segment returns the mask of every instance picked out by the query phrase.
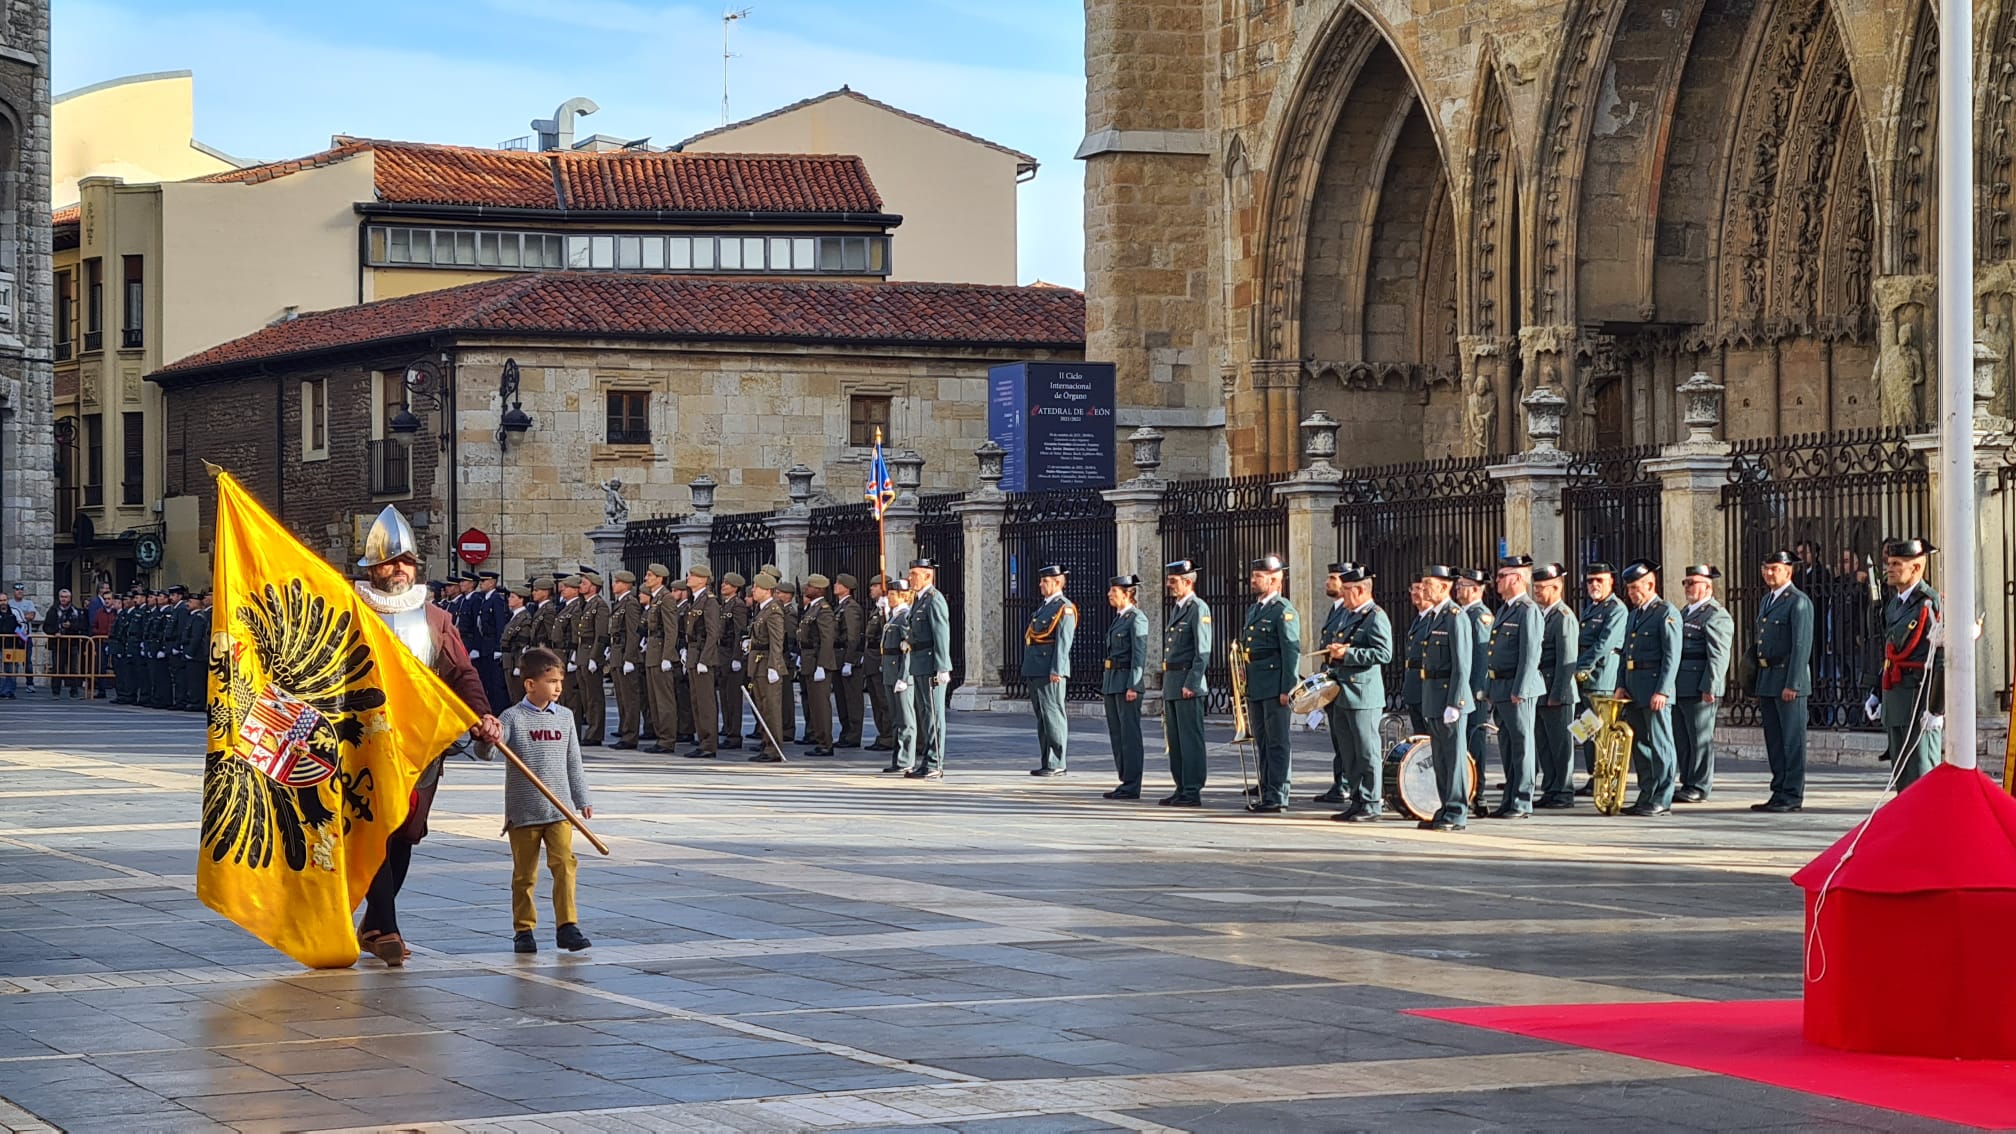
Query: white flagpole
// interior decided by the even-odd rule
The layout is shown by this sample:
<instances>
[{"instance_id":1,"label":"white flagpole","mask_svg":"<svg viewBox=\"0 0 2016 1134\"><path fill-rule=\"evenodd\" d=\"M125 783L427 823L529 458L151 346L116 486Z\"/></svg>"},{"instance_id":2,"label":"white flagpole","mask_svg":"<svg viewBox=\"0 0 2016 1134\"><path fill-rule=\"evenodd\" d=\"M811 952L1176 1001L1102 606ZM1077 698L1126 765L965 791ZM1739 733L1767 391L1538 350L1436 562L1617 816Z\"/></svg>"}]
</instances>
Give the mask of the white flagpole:
<instances>
[{"instance_id":1,"label":"white flagpole","mask_svg":"<svg viewBox=\"0 0 2016 1134\"><path fill-rule=\"evenodd\" d=\"M1944 552L1945 667L1945 759L1962 768L1976 768L1975 641L1972 633L1977 603L1975 485L1973 442L1974 270L1974 210L1973 15L1970 0L1939 0L1938 125L1938 342L1941 499L1939 541Z\"/></svg>"}]
</instances>

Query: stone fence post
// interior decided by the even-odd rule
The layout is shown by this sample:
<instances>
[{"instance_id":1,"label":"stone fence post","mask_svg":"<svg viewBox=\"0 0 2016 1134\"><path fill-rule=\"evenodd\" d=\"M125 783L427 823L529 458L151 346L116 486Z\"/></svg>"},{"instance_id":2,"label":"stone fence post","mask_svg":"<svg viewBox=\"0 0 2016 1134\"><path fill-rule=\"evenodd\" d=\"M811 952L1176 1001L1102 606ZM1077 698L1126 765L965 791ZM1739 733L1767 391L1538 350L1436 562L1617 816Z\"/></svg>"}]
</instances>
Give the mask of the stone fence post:
<instances>
[{"instance_id":1,"label":"stone fence post","mask_svg":"<svg viewBox=\"0 0 2016 1134\"><path fill-rule=\"evenodd\" d=\"M681 562L677 569L682 580L686 568L698 564L709 563L712 520L716 483L711 476L704 473L688 484L693 511L686 522L675 527L674 532L679 544Z\"/></svg>"},{"instance_id":2,"label":"stone fence post","mask_svg":"<svg viewBox=\"0 0 2016 1134\"><path fill-rule=\"evenodd\" d=\"M1145 661L1147 688L1159 689L1163 600L1159 528L1160 509L1169 483L1155 474L1161 462L1162 433L1145 425L1129 435L1137 477L1101 494L1114 507L1116 530L1116 565L1119 573L1141 576L1137 605L1148 621L1148 647ZM1086 602L1105 602L1105 581L1091 580L1097 597L1088 591L1082 596ZM1160 715L1161 698L1149 697L1143 704L1144 715Z\"/></svg>"},{"instance_id":3,"label":"stone fence post","mask_svg":"<svg viewBox=\"0 0 2016 1134\"><path fill-rule=\"evenodd\" d=\"M952 507L962 521L964 570L963 589L965 642L952 645L964 651L963 680L951 698L952 707L962 710L985 709L1006 696L997 671L1002 649L1002 627L997 604L1005 590L1001 534L1008 498L999 488L1006 451L989 439L976 450L981 485Z\"/></svg>"},{"instance_id":4,"label":"stone fence post","mask_svg":"<svg viewBox=\"0 0 2016 1134\"><path fill-rule=\"evenodd\" d=\"M1321 626L1320 612L1325 611L1322 587L1336 544L1333 520L1335 507L1341 499L1344 475L1329 459L1336 454L1336 435L1342 425L1320 409L1300 423L1306 467L1273 489L1275 495L1284 502L1287 512L1287 547L1281 551L1288 564L1288 594L1315 626Z\"/></svg>"},{"instance_id":5,"label":"stone fence post","mask_svg":"<svg viewBox=\"0 0 2016 1134\"><path fill-rule=\"evenodd\" d=\"M1505 492L1504 530L1507 554L1530 554L1536 563L1562 562L1573 572L1580 566L1566 561L1573 557L1567 543L1563 510L1563 493L1572 456L1558 447L1567 401L1561 394L1544 385L1522 399L1527 411L1527 432L1530 446L1525 452L1487 470L1491 477L1502 482Z\"/></svg>"},{"instance_id":6,"label":"stone fence post","mask_svg":"<svg viewBox=\"0 0 2016 1134\"><path fill-rule=\"evenodd\" d=\"M789 484L790 504L766 522L774 539L774 562L786 580L802 581L810 571L807 550L811 520L810 496L814 471L802 464L793 464L784 474Z\"/></svg>"},{"instance_id":7,"label":"stone fence post","mask_svg":"<svg viewBox=\"0 0 2016 1134\"><path fill-rule=\"evenodd\" d=\"M1690 432L1686 440L1664 447L1660 456L1647 462L1645 468L1661 482L1661 583L1667 600L1684 606L1683 579L1686 566L1705 563L1722 569L1725 588L1732 580L1752 578L1758 565L1731 562L1722 510L1722 492L1733 464L1732 447L1713 435L1720 422L1724 387L1700 372L1677 388L1685 400L1684 421ZM1751 628L1739 628L1739 640L1744 640Z\"/></svg>"}]
</instances>

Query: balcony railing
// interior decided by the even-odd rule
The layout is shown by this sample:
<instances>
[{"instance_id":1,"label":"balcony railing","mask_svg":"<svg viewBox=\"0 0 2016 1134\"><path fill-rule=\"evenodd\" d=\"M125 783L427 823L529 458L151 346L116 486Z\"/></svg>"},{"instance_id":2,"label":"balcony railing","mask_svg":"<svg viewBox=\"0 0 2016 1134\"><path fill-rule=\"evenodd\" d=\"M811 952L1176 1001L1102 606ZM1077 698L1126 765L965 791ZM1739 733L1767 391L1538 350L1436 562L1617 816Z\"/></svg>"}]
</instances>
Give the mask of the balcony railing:
<instances>
[{"instance_id":1,"label":"balcony railing","mask_svg":"<svg viewBox=\"0 0 2016 1134\"><path fill-rule=\"evenodd\" d=\"M368 441L371 482L371 490L374 495L400 495L411 492L411 465L410 442L402 437Z\"/></svg>"},{"instance_id":2,"label":"balcony railing","mask_svg":"<svg viewBox=\"0 0 2016 1134\"><path fill-rule=\"evenodd\" d=\"M88 353L102 350L103 335L102 331L85 331L83 338L83 351Z\"/></svg>"},{"instance_id":3,"label":"balcony railing","mask_svg":"<svg viewBox=\"0 0 2016 1134\"><path fill-rule=\"evenodd\" d=\"M66 361L72 358L74 353L74 343L68 340L61 340L54 344L55 361L59 362Z\"/></svg>"},{"instance_id":4,"label":"balcony railing","mask_svg":"<svg viewBox=\"0 0 2016 1134\"><path fill-rule=\"evenodd\" d=\"M126 348L139 348L144 346L144 331L140 328L129 327L122 330L121 335L121 347Z\"/></svg>"}]
</instances>

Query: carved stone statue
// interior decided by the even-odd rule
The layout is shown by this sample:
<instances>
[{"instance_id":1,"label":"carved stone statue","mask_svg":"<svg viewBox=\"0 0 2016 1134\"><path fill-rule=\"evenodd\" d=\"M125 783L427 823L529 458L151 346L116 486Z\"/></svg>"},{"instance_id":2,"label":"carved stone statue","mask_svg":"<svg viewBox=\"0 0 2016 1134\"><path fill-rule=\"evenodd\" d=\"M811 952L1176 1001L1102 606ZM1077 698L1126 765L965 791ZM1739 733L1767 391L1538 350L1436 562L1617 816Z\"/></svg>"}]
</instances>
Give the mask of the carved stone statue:
<instances>
[{"instance_id":1,"label":"carved stone statue","mask_svg":"<svg viewBox=\"0 0 2016 1134\"><path fill-rule=\"evenodd\" d=\"M1993 388L1985 391L1977 391L1977 398L1984 394L1991 405L1996 403L1997 396L2009 389L2008 381L2012 347L2016 347L2016 341L2012 341L2009 319L1999 310L1990 310L1986 317L1981 335L1981 342L1999 357L1992 371Z\"/></svg>"},{"instance_id":2,"label":"carved stone statue","mask_svg":"<svg viewBox=\"0 0 2016 1134\"><path fill-rule=\"evenodd\" d=\"M1466 439L1470 452L1475 455L1488 455L1494 451L1498 408L1496 393L1489 375L1482 375L1477 378L1467 399L1465 419Z\"/></svg>"},{"instance_id":3,"label":"carved stone statue","mask_svg":"<svg viewBox=\"0 0 2016 1134\"><path fill-rule=\"evenodd\" d=\"M605 493L605 523L610 526L620 527L627 523L629 508L621 493L624 484L619 478L612 478L599 484Z\"/></svg>"},{"instance_id":4,"label":"carved stone statue","mask_svg":"<svg viewBox=\"0 0 2016 1134\"><path fill-rule=\"evenodd\" d=\"M1924 352L1917 340L1917 327L1907 314L1900 312L1897 319L1895 337L1884 349L1878 359L1877 389L1882 422L1886 426L1918 427L1924 424L1922 394L1926 379Z\"/></svg>"}]
</instances>

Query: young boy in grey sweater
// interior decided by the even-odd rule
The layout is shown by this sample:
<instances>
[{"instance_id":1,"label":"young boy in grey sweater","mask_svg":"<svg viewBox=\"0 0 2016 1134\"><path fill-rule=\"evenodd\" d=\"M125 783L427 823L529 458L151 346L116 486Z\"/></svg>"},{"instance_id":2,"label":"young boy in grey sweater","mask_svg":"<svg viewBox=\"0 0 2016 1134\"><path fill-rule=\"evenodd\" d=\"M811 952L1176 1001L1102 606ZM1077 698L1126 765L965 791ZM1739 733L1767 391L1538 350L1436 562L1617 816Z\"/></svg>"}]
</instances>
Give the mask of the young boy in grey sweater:
<instances>
[{"instance_id":1,"label":"young boy in grey sweater","mask_svg":"<svg viewBox=\"0 0 2016 1134\"><path fill-rule=\"evenodd\" d=\"M516 767L506 765L505 823L513 857L512 908L515 953L536 953L533 931L537 923L534 897L540 848L544 846L552 887L557 946L574 952L592 945L578 927L575 900L576 859L572 849L572 828L565 818ZM559 702L565 675L559 655L545 648L532 648L521 655L518 668L525 698L498 715L505 742L558 797L570 799L584 819L593 815L573 714Z\"/></svg>"}]
</instances>

